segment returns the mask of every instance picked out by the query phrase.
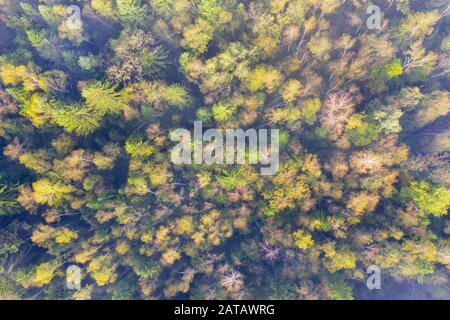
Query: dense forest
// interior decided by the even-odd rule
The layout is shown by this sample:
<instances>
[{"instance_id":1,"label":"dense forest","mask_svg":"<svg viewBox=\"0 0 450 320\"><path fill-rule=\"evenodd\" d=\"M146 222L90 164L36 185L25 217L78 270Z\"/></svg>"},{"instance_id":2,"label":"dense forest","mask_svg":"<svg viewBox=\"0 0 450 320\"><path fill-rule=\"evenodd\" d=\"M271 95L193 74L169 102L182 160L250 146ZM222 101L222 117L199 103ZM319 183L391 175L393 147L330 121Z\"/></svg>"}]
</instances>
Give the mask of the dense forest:
<instances>
[{"instance_id":1,"label":"dense forest","mask_svg":"<svg viewBox=\"0 0 450 320\"><path fill-rule=\"evenodd\" d=\"M450 116L450 3L444 0L0 0L0 299L370 299L393 298L450 299ZM280 129L280 168L274 176L260 175L259 165L179 165L171 162L172 132L179 128L193 129L194 121L202 121L204 128ZM367 288L368 267L381 270L381 290ZM81 288L68 288L69 266L81 268Z\"/></svg>"}]
</instances>

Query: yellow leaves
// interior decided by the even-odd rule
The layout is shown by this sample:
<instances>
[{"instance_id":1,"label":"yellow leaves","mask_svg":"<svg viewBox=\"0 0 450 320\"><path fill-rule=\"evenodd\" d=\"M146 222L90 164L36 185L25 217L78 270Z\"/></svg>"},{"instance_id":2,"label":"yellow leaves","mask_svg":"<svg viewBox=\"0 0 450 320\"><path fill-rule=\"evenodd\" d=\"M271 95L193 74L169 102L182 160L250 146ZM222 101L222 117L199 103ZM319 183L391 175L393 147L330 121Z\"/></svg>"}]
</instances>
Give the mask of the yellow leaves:
<instances>
[{"instance_id":1,"label":"yellow leaves","mask_svg":"<svg viewBox=\"0 0 450 320\"><path fill-rule=\"evenodd\" d=\"M75 150L67 157L62 160L55 160L53 169L62 177L75 181L80 182L84 179L89 167L92 160L91 154L86 151L82 149L78 149L80 150Z\"/></svg>"},{"instance_id":2,"label":"yellow leaves","mask_svg":"<svg viewBox=\"0 0 450 320\"><path fill-rule=\"evenodd\" d=\"M55 229L55 228L52 227L48 225L40 224L33 232L31 237L31 241L36 244L40 246L45 246L45 244L49 242L48 241L52 239L52 235Z\"/></svg>"},{"instance_id":3,"label":"yellow leaves","mask_svg":"<svg viewBox=\"0 0 450 320\"><path fill-rule=\"evenodd\" d=\"M301 111L297 108L289 107L287 108L273 108L268 110L266 114L267 114L267 118L270 122L274 124L285 123L285 122L290 123L294 123L298 121L301 117L302 116Z\"/></svg>"},{"instance_id":4,"label":"yellow leaves","mask_svg":"<svg viewBox=\"0 0 450 320\"><path fill-rule=\"evenodd\" d=\"M113 3L112 1L104 0L92 0L91 5L94 10L101 15L107 17L111 18L115 16L115 11L113 7Z\"/></svg>"},{"instance_id":5,"label":"yellow leaves","mask_svg":"<svg viewBox=\"0 0 450 320\"><path fill-rule=\"evenodd\" d=\"M162 186L166 185L171 177L171 173L168 171L166 166L162 165L157 165L159 166L153 166L147 170L147 171L149 175L150 183L154 186Z\"/></svg>"},{"instance_id":6,"label":"yellow leaves","mask_svg":"<svg viewBox=\"0 0 450 320\"><path fill-rule=\"evenodd\" d=\"M183 216L185 217L178 218L175 222L175 226L174 233L180 235L187 235L191 234L194 230L195 225L194 224L193 218L189 216Z\"/></svg>"},{"instance_id":7,"label":"yellow leaves","mask_svg":"<svg viewBox=\"0 0 450 320\"><path fill-rule=\"evenodd\" d=\"M278 44L278 40L273 38L269 36L259 36L256 40L256 46L260 49L264 56L264 57L268 57L274 54L277 49Z\"/></svg>"},{"instance_id":8,"label":"yellow leaves","mask_svg":"<svg viewBox=\"0 0 450 320\"><path fill-rule=\"evenodd\" d=\"M57 260L53 260L48 262L40 264L36 269L34 277L32 279L33 286L39 287L43 287L45 285L49 284L54 278L57 274L57 269L59 265Z\"/></svg>"},{"instance_id":9,"label":"yellow leaves","mask_svg":"<svg viewBox=\"0 0 450 320\"><path fill-rule=\"evenodd\" d=\"M30 100L25 102L22 108L22 114L28 117L32 122L36 126L41 126L48 122L50 118L50 114L46 107L46 105L44 102L43 95L40 93L35 93L31 96Z\"/></svg>"},{"instance_id":10,"label":"yellow leaves","mask_svg":"<svg viewBox=\"0 0 450 320\"><path fill-rule=\"evenodd\" d=\"M348 269L354 269L356 266L356 254L345 247L339 250L336 250L335 243L330 242L321 246L323 253L324 251L325 258L323 261L324 266L331 272L333 273L339 270Z\"/></svg>"},{"instance_id":11,"label":"yellow leaves","mask_svg":"<svg viewBox=\"0 0 450 320\"><path fill-rule=\"evenodd\" d=\"M212 210L207 214L203 215L201 218L201 222L204 226L209 227L213 226L214 224L220 216L220 212L217 210Z\"/></svg>"},{"instance_id":12,"label":"yellow leaves","mask_svg":"<svg viewBox=\"0 0 450 320\"><path fill-rule=\"evenodd\" d=\"M39 174L43 174L50 170L52 166L48 159L49 154L47 150L38 150L34 152L26 152L19 156L19 162L29 169L34 171Z\"/></svg>"},{"instance_id":13,"label":"yellow leaves","mask_svg":"<svg viewBox=\"0 0 450 320\"><path fill-rule=\"evenodd\" d=\"M404 233L400 228L394 227L390 229L390 236L396 240L399 241L404 237Z\"/></svg>"},{"instance_id":14,"label":"yellow leaves","mask_svg":"<svg viewBox=\"0 0 450 320\"><path fill-rule=\"evenodd\" d=\"M362 151L353 153L350 158L350 162L351 168L360 174L373 174L379 172L383 167L383 156L379 154L373 152L373 151L368 150L366 151Z\"/></svg>"},{"instance_id":15,"label":"yellow leaves","mask_svg":"<svg viewBox=\"0 0 450 320\"><path fill-rule=\"evenodd\" d=\"M243 231L247 231L248 229L248 218L243 216L241 217L239 217L234 220L233 219L233 224L234 228L239 229Z\"/></svg>"},{"instance_id":16,"label":"yellow leaves","mask_svg":"<svg viewBox=\"0 0 450 320\"><path fill-rule=\"evenodd\" d=\"M45 83L45 79L41 78L38 74L35 73L26 66L22 65L16 66L9 64L4 65L0 66L0 77L2 78L5 85L11 85L16 86L22 83L25 91L34 91L38 89L45 91L47 90Z\"/></svg>"},{"instance_id":17,"label":"yellow leaves","mask_svg":"<svg viewBox=\"0 0 450 320\"><path fill-rule=\"evenodd\" d=\"M285 7L288 2L288 0L272 0L270 3L271 12L274 14L276 14L284 10Z\"/></svg>"},{"instance_id":18,"label":"yellow leaves","mask_svg":"<svg viewBox=\"0 0 450 320\"><path fill-rule=\"evenodd\" d=\"M224 24L232 22L233 16L234 15L230 12L226 10L221 10L219 13L218 20L220 25L224 25Z\"/></svg>"},{"instance_id":19,"label":"yellow leaves","mask_svg":"<svg viewBox=\"0 0 450 320\"><path fill-rule=\"evenodd\" d=\"M90 300L91 298L92 291L94 290L94 286L92 285L87 285L79 290L75 291L72 296L73 300L82 301L86 300Z\"/></svg>"},{"instance_id":20,"label":"yellow leaves","mask_svg":"<svg viewBox=\"0 0 450 320\"><path fill-rule=\"evenodd\" d=\"M125 255L128 251L129 253L130 248L129 244L125 241L119 241L115 248L116 252L120 255Z\"/></svg>"},{"instance_id":21,"label":"yellow leaves","mask_svg":"<svg viewBox=\"0 0 450 320\"><path fill-rule=\"evenodd\" d=\"M75 232L67 228L56 229L53 227L46 225L40 224L37 229L34 230L31 237L32 242L40 246L46 246L52 238L58 244L65 244L69 243L73 240L78 239L78 234Z\"/></svg>"},{"instance_id":22,"label":"yellow leaves","mask_svg":"<svg viewBox=\"0 0 450 320\"><path fill-rule=\"evenodd\" d=\"M321 176L322 175L321 171L321 167L318 156L314 154L307 154L304 159L303 162L302 170L308 173L309 176L313 178L317 178Z\"/></svg>"},{"instance_id":23,"label":"yellow leaves","mask_svg":"<svg viewBox=\"0 0 450 320\"><path fill-rule=\"evenodd\" d=\"M5 65L0 66L0 76L2 79L4 84L7 85L18 85L19 83L23 81L23 79L27 72L27 70L26 66L20 66L16 67L13 65L9 64L5 64Z\"/></svg>"},{"instance_id":24,"label":"yellow leaves","mask_svg":"<svg viewBox=\"0 0 450 320\"><path fill-rule=\"evenodd\" d=\"M135 194L141 196L146 194L150 192L150 189L146 178L141 176L133 176L128 178L128 185L127 185L125 190L126 194L131 195Z\"/></svg>"},{"instance_id":25,"label":"yellow leaves","mask_svg":"<svg viewBox=\"0 0 450 320\"><path fill-rule=\"evenodd\" d=\"M194 222L189 218L184 217L179 219L176 221L175 232L179 234L182 230L186 234L192 235L190 238L196 246L202 245L206 242L213 245L217 245L221 244L223 239L231 237L233 233L232 223L231 219L221 219L221 212L215 209L214 209L204 214L203 213L197 226L195 226Z\"/></svg>"},{"instance_id":26,"label":"yellow leaves","mask_svg":"<svg viewBox=\"0 0 450 320\"><path fill-rule=\"evenodd\" d=\"M344 34L336 41L335 46L338 48L346 50L352 48L356 44L357 40L356 38L352 38L351 36L347 34Z\"/></svg>"},{"instance_id":27,"label":"yellow leaves","mask_svg":"<svg viewBox=\"0 0 450 320\"><path fill-rule=\"evenodd\" d=\"M151 243L153 240L153 236L152 232L148 231L144 233L141 236L140 240L145 243Z\"/></svg>"},{"instance_id":28,"label":"yellow leaves","mask_svg":"<svg viewBox=\"0 0 450 320\"><path fill-rule=\"evenodd\" d=\"M340 153L336 153L331 159L330 162L325 165L325 169L331 172L334 180L337 181L341 179L347 175L349 169L345 155Z\"/></svg>"},{"instance_id":29,"label":"yellow leaves","mask_svg":"<svg viewBox=\"0 0 450 320\"><path fill-rule=\"evenodd\" d=\"M398 253L401 259L398 264L398 272L401 276L408 277L420 277L434 273L435 265L438 259L438 249L431 241L427 240L418 241L406 240L401 246L401 252Z\"/></svg>"},{"instance_id":30,"label":"yellow leaves","mask_svg":"<svg viewBox=\"0 0 450 320\"><path fill-rule=\"evenodd\" d=\"M273 93L280 85L282 81L283 77L280 71L272 66L264 65L260 65L252 72L251 72L245 84L248 89L254 92L266 89L268 93Z\"/></svg>"},{"instance_id":31,"label":"yellow leaves","mask_svg":"<svg viewBox=\"0 0 450 320\"><path fill-rule=\"evenodd\" d=\"M307 46L308 48L315 57L320 60L325 61L329 59L329 52L331 48L331 44L328 38L328 35L324 35L322 36L317 36L313 38L308 42Z\"/></svg>"},{"instance_id":32,"label":"yellow leaves","mask_svg":"<svg viewBox=\"0 0 450 320\"><path fill-rule=\"evenodd\" d=\"M350 117L346 126L346 129L349 130L359 128L363 125L363 117L365 117L361 114L355 114Z\"/></svg>"},{"instance_id":33,"label":"yellow leaves","mask_svg":"<svg viewBox=\"0 0 450 320\"><path fill-rule=\"evenodd\" d=\"M269 201L270 207L278 211L282 211L286 209L293 209L296 205L296 201L302 199L306 195L309 190L309 188L307 184L300 180L295 183L294 188L279 188L272 191L263 193L264 198Z\"/></svg>"},{"instance_id":34,"label":"yellow leaves","mask_svg":"<svg viewBox=\"0 0 450 320\"><path fill-rule=\"evenodd\" d=\"M294 239L295 243L296 246L300 249L305 250L313 246L314 245L314 241L312 238L311 234L306 231L302 230L297 230L299 231L295 231L292 235Z\"/></svg>"},{"instance_id":35,"label":"yellow leaves","mask_svg":"<svg viewBox=\"0 0 450 320\"><path fill-rule=\"evenodd\" d=\"M300 103L301 114L302 118L307 124L312 125L316 122L317 118L317 114L320 110L321 106L321 102L319 98L314 98L310 99L307 99Z\"/></svg>"},{"instance_id":36,"label":"yellow leaves","mask_svg":"<svg viewBox=\"0 0 450 320\"><path fill-rule=\"evenodd\" d=\"M304 198L304 197L309 191L309 187L305 181L305 177L299 175L300 164L294 161L289 161L281 165L280 169L275 177L272 178L273 186L270 191L263 192L263 197L268 201L271 208L277 211L282 211L286 209L291 209L295 207L297 202Z\"/></svg>"},{"instance_id":37,"label":"yellow leaves","mask_svg":"<svg viewBox=\"0 0 450 320\"><path fill-rule=\"evenodd\" d=\"M48 179L40 179L32 184L34 192L33 196L36 202L40 204L47 204L50 206L55 206L59 205L62 201L66 200L70 200L72 198L70 194L75 191L75 187L58 182L53 182Z\"/></svg>"},{"instance_id":38,"label":"yellow leaves","mask_svg":"<svg viewBox=\"0 0 450 320\"><path fill-rule=\"evenodd\" d=\"M202 232L197 232L193 234L191 238L197 246L201 245L205 241L204 237L204 233Z\"/></svg>"},{"instance_id":39,"label":"yellow leaves","mask_svg":"<svg viewBox=\"0 0 450 320\"><path fill-rule=\"evenodd\" d=\"M114 282L114 278L111 278L111 274L110 274L107 269L106 272L98 271L93 271L92 276L96 282L98 286L103 286L110 282Z\"/></svg>"},{"instance_id":40,"label":"yellow leaves","mask_svg":"<svg viewBox=\"0 0 450 320\"><path fill-rule=\"evenodd\" d=\"M97 249L92 247L87 247L82 249L84 250L80 252L75 255L75 261L78 263L84 264L85 263L92 259L93 255L97 252Z\"/></svg>"},{"instance_id":41,"label":"yellow leaves","mask_svg":"<svg viewBox=\"0 0 450 320\"><path fill-rule=\"evenodd\" d=\"M369 213L375 211L376 207L380 200L380 196L376 194L372 194L366 191L363 192L352 194L347 204L347 208L351 209L358 216L364 213Z\"/></svg>"},{"instance_id":42,"label":"yellow leaves","mask_svg":"<svg viewBox=\"0 0 450 320\"><path fill-rule=\"evenodd\" d=\"M209 24L207 20L200 18L198 18L194 24L189 26L185 28L183 34L183 38L180 43L184 47L193 51L199 54L201 54L207 51L207 46L210 40L212 40L214 31L213 27Z\"/></svg>"},{"instance_id":43,"label":"yellow leaves","mask_svg":"<svg viewBox=\"0 0 450 320\"><path fill-rule=\"evenodd\" d=\"M30 186L26 185L21 185L19 188L19 195L17 199L18 202L26 209L31 213L29 214L35 214L37 211L37 207L36 203L34 199L33 192Z\"/></svg>"},{"instance_id":44,"label":"yellow leaves","mask_svg":"<svg viewBox=\"0 0 450 320\"><path fill-rule=\"evenodd\" d=\"M63 155L67 154L71 151L75 144L75 141L66 133L61 133L56 139L52 140L52 145L56 150L59 154Z\"/></svg>"},{"instance_id":45,"label":"yellow leaves","mask_svg":"<svg viewBox=\"0 0 450 320\"><path fill-rule=\"evenodd\" d=\"M395 191L394 185L397 181L399 173L398 171L390 171L392 172L387 172L380 175L373 176L369 177L363 179L361 185L364 189L371 190L371 191L378 190L382 191L382 195L385 197L390 197Z\"/></svg>"},{"instance_id":46,"label":"yellow leaves","mask_svg":"<svg viewBox=\"0 0 450 320\"><path fill-rule=\"evenodd\" d=\"M316 17L314 16L309 17L311 18L306 19L305 23L304 24L304 29L305 34L309 34L310 32L316 28L318 22Z\"/></svg>"},{"instance_id":47,"label":"yellow leaves","mask_svg":"<svg viewBox=\"0 0 450 320\"><path fill-rule=\"evenodd\" d=\"M434 11L422 12L417 12L407 15L400 25L399 31L409 36L408 41L412 38L421 38L428 35L432 33L434 26L440 18L439 11L435 10Z\"/></svg>"},{"instance_id":48,"label":"yellow leaves","mask_svg":"<svg viewBox=\"0 0 450 320\"><path fill-rule=\"evenodd\" d=\"M198 181L201 187L203 188L207 187L210 183L212 179L211 176L211 174L207 172L201 172L196 174L197 176Z\"/></svg>"},{"instance_id":49,"label":"yellow leaves","mask_svg":"<svg viewBox=\"0 0 450 320\"><path fill-rule=\"evenodd\" d=\"M409 147L406 145L402 145L394 150L390 155L389 160L391 160L392 164L400 164L408 160L409 156Z\"/></svg>"},{"instance_id":50,"label":"yellow leaves","mask_svg":"<svg viewBox=\"0 0 450 320\"><path fill-rule=\"evenodd\" d=\"M318 217L314 217L316 218L313 218L309 221L308 228L309 229L313 231L318 230L326 230L327 226L327 221L319 218Z\"/></svg>"},{"instance_id":51,"label":"yellow leaves","mask_svg":"<svg viewBox=\"0 0 450 320\"><path fill-rule=\"evenodd\" d=\"M436 247L431 241L427 241L420 243L415 242L410 240L407 241L402 244L402 250L408 253L407 254L416 257L414 258L422 259L429 262L435 262L437 258L437 254L438 252Z\"/></svg>"},{"instance_id":52,"label":"yellow leaves","mask_svg":"<svg viewBox=\"0 0 450 320\"><path fill-rule=\"evenodd\" d=\"M168 249L167 251L162 254L161 261L162 265L166 266L170 266L171 265L176 261L180 259L181 257L180 253L177 250L173 249Z\"/></svg>"},{"instance_id":53,"label":"yellow leaves","mask_svg":"<svg viewBox=\"0 0 450 320\"><path fill-rule=\"evenodd\" d=\"M114 213L119 224L125 225L131 223L133 220L133 216L134 215L130 214L128 206L124 204L120 204L115 208Z\"/></svg>"},{"instance_id":54,"label":"yellow leaves","mask_svg":"<svg viewBox=\"0 0 450 320\"><path fill-rule=\"evenodd\" d=\"M112 260L110 256L100 256L91 261L88 266L87 270L91 275L96 282L98 286L103 286L109 283L113 283L116 281L117 277L116 269L116 265L112 263Z\"/></svg>"},{"instance_id":55,"label":"yellow leaves","mask_svg":"<svg viewBox=\"0 0 450 320\"><path fill-rule=\"evenodd\" d=\"M340 1L330 0L324 0L320 1L320 7L322 11L326 14L330 14L334 12L341 4Z\"/></svg>"},{"instance_id":56,"label":"yellow leaves","mask_svg":"<svg viewBox=\"0 0 450 320\"><path fill-rule=\"evenodd\" d=\"M99 170L107 170L112 168L114 164L114 157L113 157L106 155L103 154L99 152L96 152L92 160Z\"/></svg>"},{"instance_id":57,"label":"yellow leaves","mask_svg":"<svg viewBox=\"0 0 450 320\"><path fill-rule=\"evenodd\" d=\"M79 239L78 238L78 234L75 232L67 228L63 228L56 231L53 236L55 240L56 243L61 244L65 244L69 243L73 240Z\"/></svg>"},{"instance_id":58,"label":"yellow leaves","mask_svg":"<svg viewBox=\"0 0 450 320\"><path fill-rule=\"evenodd\" d=\"M61 17L65 17L67 14L67 6L61 5L55 5L51 7L52 12L57 15Z\"/></svg>"},{"instance_id":59,"label":"yellow leaves","mask_svg":"<svg viewBox=\"0 0 450 320\"><path fill-rule=\"evenodd\" d=\"M281 96L282 96L284 101L288 103L292 103L293 102L302 95L303 91L303 84L299 81L295 79L291 79L284 85L282 89Z\"/></svg>"},{"instance_id":60,"label":"yellow leaves","mask_svg":"<svg viewBox=\"0 0 450 320\"><path fill-rule=\"evenodd\" d=\"M162 226L157 230L156 235L156 240L155 242L157 245L161 245L169 239L169 235L170 229L166 227Z\"/></svg>"}]
</instances>

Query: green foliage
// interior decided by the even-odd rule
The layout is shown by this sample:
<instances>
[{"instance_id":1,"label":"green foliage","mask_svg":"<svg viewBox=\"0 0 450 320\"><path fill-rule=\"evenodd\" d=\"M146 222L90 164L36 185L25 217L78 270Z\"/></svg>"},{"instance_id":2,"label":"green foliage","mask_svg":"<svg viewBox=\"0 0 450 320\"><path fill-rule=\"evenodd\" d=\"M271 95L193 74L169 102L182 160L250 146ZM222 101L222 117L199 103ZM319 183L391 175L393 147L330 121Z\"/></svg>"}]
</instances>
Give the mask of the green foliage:
<instances>
[{"instance_id":1,"label":"green foliage","mask_svg":"<svg viewBox=\"0 0 450 320\"><path fill-rule=\"evenodd\" d=\"M139 23L143 23L148 16L146 15L147 11L147 7L143 4L141 0L116 0L117 13L121 20L132 23L135 22Z\"/></svg>"},{"instance_id":2,"label":"green foliage","mask_svg":"<svg viewBox=\"0 0 450 320\"><path fill-rule=\"evenodd\" d=\"M371 81L373 91L384 91L389 80L392 80L402 75L404 70L403 69L403 65L399 59L394 59L394 60L381 66L375 66L370 72L369 77Z\"/></svg>"},{"instance_id":3,"label":"green foliage","mask_svg":"<svg viewBox=\"0 0 450 320\"><path fill-rule=\"evenodd\" d=\"M402 75L403 73L403 67L401 62L399 59L395 59L395 60L388 64L384 66L384 71L387 76L389 79L397 77Z\"/></svg>"},{"instance_id":4,"label":"green foliage","mask_svg":"<svg viewBox=\"0 0 450 320\"><path fill-rule=\"evenodd\" d=\"M353 300L353 292L351 286L348 285L342 277L334 277L334 279L330 279L327 285L328 293L330 299L335 300Z\"/></svg>"},{"instance_id":5,"label":"green foliage","mask_svg":"<svg viewBox=\"0 0 450 320\"><path fill-rule=\"evenodd\" d=\"M0 216L7 215L9 215L17 213L20 211L20 206L16 200L17 196L17 186L5 184L0 184Z\"/></svg>"},{"instance_id":6,"label":"green foliage","mask_svg":"<svg viewBox=\"0 0 450 320\"><path fill-rule=\"evenodd\" d=\"M40 204L47 204L51 206L59 205L63 200L71 200L71 193L75 191L75 188L69 185L59 182L54 182L48 179L42 179L33 183L33 188L34 192L33 196L36 202Z\"/></svg>"},{"instance_id":7,"label":"green foliage","mask_svg":"<svg viewBox=\"0 0 450 320\"><path fill-rule=\"evenodd\" d=\"M86 56L80 56L78 62L78 66L79 64L80 68L86 71L91 71L96 69L101 66L101 62L102 64L100 57L90 54Z\"/></svg>"},{"instance_id":8,"label":"green foliage","mask_svg":"<svg viewBox=\"0 0 450 320\"><path fill-rule=\"evenodd\" d=\"M395 133L401 133L402 129L400 122L401 117L403 116L403 112L390 106L386 106L379 109L373 112L372 117L377 123L377 125L380 131L383 131L388 134Z\"/></svg>"},{"instance_id":9,"label":"green foliage","mask_svg":"<svg viewBox=\"0 0 450 320\"><path fill-rule=\"evenodd\" d=\"M192 25L185 29L183 35L185 36L181 42L182 46L192 51L193 53L200 54L204 53L207 49L208 43L212 40L213 36L214 29L208 21L204 19L198 18L196 23Z\"/></svg>"},{"instance_id":10,"label":"green foliage","mask_svg":"<svg viewBox=\"0 0 450 320\"><path fill-rule=\"evenodd\" d=\"M378 125L368 122L367 117L361 117L357 115L351 119L347 125L346 135L347 135L355 146L365 146L369 144L377 138L380 132L380 128Z\"/></svg>"},{"instance_id":11,"label":"green foliage","mask_svg":"<svg viewBox=\"0 0 450 320\"><path fill-rule=\"evenodd\" d=\"M211 111L209 108L205 107L200 107L202 108L198 108L196 112L197 119L200 121L207 122L211 120L213 116Z\"/></svg>"},{"instance_id":12,"label":"green foliage","mask_svg":"<svg viewBox=\"0 0 450 320\"><path fill-rule=\"evenodd\" d=\"M239 169L232 169L234 170L229 170L225 171L223 175L218 176L217 179L220 185L227 191L231 191L239 187L245 186L247 182L246 180L242 175Z\"/></svg>"},{"instance_id":13,"label":"green foliage","mask_svg":"<svg viewBox=\"0 0 450 320\"><path fill-rule=\"evenodd\" d=\"M220 13L222 9L217 0L200 0L198 6L199 15L205 19L212 25L214 25L218 23L219 19L219 13Z\"/></svg>"},{"instance_id":14,"label":"green foliage","mask_svg":"<svg viewBox=\"0 0 450 320\"><path fill-rule=\"evenodd\" d=\"M155 151L154 147L152 147L149 142L139 139L135 138L131 138L126 141L125 145L125 149L128 154L133 158L140 159L146 158L152 155Z\"/></svg>"},{"instance_id":15,"label":"green foliage","mask_svg":"<svg viewBox=\"0 0 450 320\"><path fill-rule=\"evenodd\" d=\"M401 197L406 200L410 200L421 209L425 211L425 212L434 216L439 217L447 214L450 206L450 189L443 187L436 187L425 181L412 181L409 187L402 188L401 193Z\"/></svg>"},{"instance_id":16,"label":"green foliage","mask_svg":"<svg viewBox=\"0 0 450 320\"><path fill-rule=\"evenodd\" d=\"M117 86L107 82L104 83L100 82L95 82L83 88L82 95L86 101L86 105L97 112L98 114L102 116L106 114L120 114L128 103L128 99L123 92L116 92Z\"/></svg>"},{"instance_id":17,"label":"green foliage","mask_svg":"<svg viewBox=\"0 0 450 320\"><path fill-rule=\"evenodd\" d=\"M449 299L450 225L446 216L450 205L448 152L450 148L448 74L449 37L446 33L447 18L443 1L388 1L380 30L365 30L369 1L299 0L244 1L240 0L73 0L82 10L81 29L70 28L67 9L70 1L0 0L0 143L2 151L0 177L0 299L226 299L330 299L343 300L375 298L366 288L367 266L376 265L387 278L376 298L397 298L399 290L408 297ZM232 165L173 164L173 150L197 160L199 145L188 140L195 120L203 121L203 129L279 129L279 151L269 140L267 158L260 154L258 164ZM65 287L67 265L77 264L82 271L82 289L74 291ZM274 175L259 174L270 165L277 169ZM171 140L174 131L185 135L180 143ZM405 294L405 283L419 289ZM195 146L194 155L181 148ZM258 143L259 152L264 153L264 144Z\"/></svg>"},{"instance_id":18,"label":"green foliage","mask_svg":"<svg viewBox=\"0 0 450 320\"><path fill-rule=\"evenodd\" d=\"M191 99L186 89L181 86L177 85L171 85L165 89L163 94L164 98L170 105L175 106L179 106L181 107L186 106L190 103Z\"/></svg>"},{"instance_id":19,"label":"green foliage","mask_svg":"<svg viewBox=\"0 0 450 320\"><path fill-rule=\"evenodd\" d=\"M292 234L293 238L294 238L295 244L299 249L305 250L309 248L314 245L314 241L312 238L311 234L303 230L298 230Z\"/></svg>"},{"instance_id":20,"label":"green foliage","mask_svg":"<svg viewBox=\"0 0 450 320\"><path fill-rule=\"evenodd\" d=\"M56 124L60 125L67 131L82 136L86 136L91 134L101 127L102 116L96 111L84 105L78 104L72 104L66 106L59 109L53 110L52 117Z\"/></svg>"},{"instance_id":21,"label":"green foliage","mask_svg":"<svg viewBox=\"0 0 450 320\"><path fill-rule=\"evenodd\" d=\"M219 102L212 107L212 112L213 116L216 121L221 122L232 120L236 112L236 107L232 106L230 103L226 102Z\"/></svg>"}]
</instances>

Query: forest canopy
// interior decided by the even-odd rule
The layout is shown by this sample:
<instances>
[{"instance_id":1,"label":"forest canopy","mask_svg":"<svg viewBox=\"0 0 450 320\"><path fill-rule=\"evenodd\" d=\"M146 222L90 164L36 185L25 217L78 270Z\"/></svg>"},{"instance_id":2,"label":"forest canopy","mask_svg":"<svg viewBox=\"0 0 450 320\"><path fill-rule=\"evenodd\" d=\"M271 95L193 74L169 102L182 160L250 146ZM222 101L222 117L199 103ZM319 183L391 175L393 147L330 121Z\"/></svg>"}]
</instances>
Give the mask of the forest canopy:
<instances>
[{"instance_id":1,"label":"forest canopy","mask_svg":"<svg viewBox=\"0 0 450 320\"><path fill-rule=\"evenodd\" d=\"M450 299L450 36L450 4L441 0L97 0L0 0L0 299L336 299L421 298ZM172 133L179 128L193 129L194 121L202 121L204 128L280 129L280 168L274 176L262 176L257 165L183 165L171 163ZM366 285L368 267L375 266L381 271L382 290L370 290ZM68 267L81 269L81 288L67 288Z\"/></svg>"}]
</instances>

